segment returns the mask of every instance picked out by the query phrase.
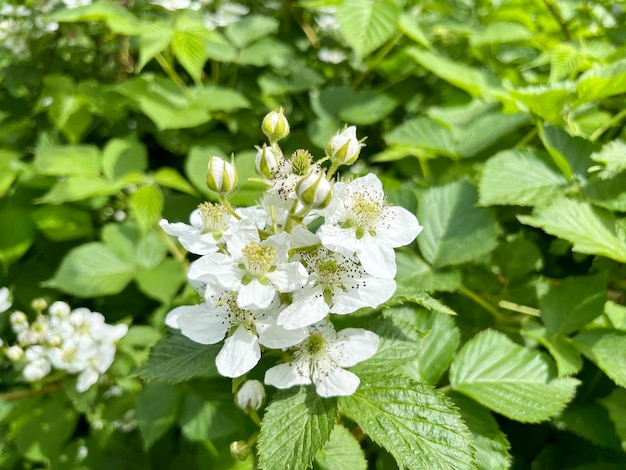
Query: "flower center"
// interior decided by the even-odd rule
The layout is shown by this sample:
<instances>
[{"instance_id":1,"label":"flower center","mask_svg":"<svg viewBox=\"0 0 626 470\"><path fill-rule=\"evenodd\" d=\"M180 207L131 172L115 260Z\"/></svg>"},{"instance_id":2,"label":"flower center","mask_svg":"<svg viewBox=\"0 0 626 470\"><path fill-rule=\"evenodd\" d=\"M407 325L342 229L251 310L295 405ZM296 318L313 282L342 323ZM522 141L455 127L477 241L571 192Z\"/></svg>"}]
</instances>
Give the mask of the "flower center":
<instances>
[{"instance_id":1,"label":"flower center","mask_svg":"<svg viewBox=\"0 0 626 470\"><path fill-rule=\"evenodd\" d=\"M272 265L273 260L276 258L276 251L274 247L261 244L257 242L251 242L242 249L243 261L244 266L247 272L254 277L258 277L262 276L268 272Z\"/></svg>"},{"instance_id":2,"label":"flower center","mask_svg":"<svg viewBox=\"0 0 626 470\"><path fill-rule=\"evenodd\" d=\"M299 149L294 152L290 159L291 167L291 172L296 175L300 176L304 176L308 174L310 168L312 163L312 155L308 151L303 149Z\"/></svg>"},{"instance_id":3,"label":"flower center","mask_svg":"<svg viewBox=\"0 0 626 470\"><path fill-rule=\"evenodd\" d=\"M213 233L218 239L222 233L228 226L228 222L229 214L227 210L224 206L208 202L204 202L198 206L203 224L205 228L204 233Z\"/></svg>"},{"instance_id":4,"label":"flower center","mask_svg":"<svg viewBox=\"0 0 626 470\"><path fill-rule=\"evenodd\" d=\"M340 269L339 265L333 260L327 260L319 263L316 267L316 271L320 277L323 282L327 282L331 281L334 276Z\"/></svg>"},{"instance_id":5,"label":"flower center","mask_svg":"<svg viewBox=\"0 0 626 470\"><path fill-rule=\"evenodd\" d=\"M250 310L241 309L237 304L235 296L229 296L225 301L225 308L228 312L231 325L234 326L243 325L248 331L255 332L255 327L254 323L255 317L254 312Z\"/></svg>"},{"instance_id":6,"label":"flower center","mask_svg":"<svg viewBox=\"0 0 626 470\"><path fill-rule=\"evenodd\" d=\"M306 342L305 349L311 356L318 356L320 352L322 352L326 343L325 339L321 333L312 333L308 338Z\"/></svg>"},{"instance_id":7,"label":"flower center","mask_svg":"<svg viewBox=\"0 0 626 470\"><path fill-rule=\"evenodd\" d=\"M376 191L372 191L365 189L354 192L351 197L351 205L347 208L348 222L349 226L357 226L357 238L361 238L365 232L375 232L375 230L387 217L388 213L386 209L388 205L383 195Z\"/></svg>"}]
</instances>

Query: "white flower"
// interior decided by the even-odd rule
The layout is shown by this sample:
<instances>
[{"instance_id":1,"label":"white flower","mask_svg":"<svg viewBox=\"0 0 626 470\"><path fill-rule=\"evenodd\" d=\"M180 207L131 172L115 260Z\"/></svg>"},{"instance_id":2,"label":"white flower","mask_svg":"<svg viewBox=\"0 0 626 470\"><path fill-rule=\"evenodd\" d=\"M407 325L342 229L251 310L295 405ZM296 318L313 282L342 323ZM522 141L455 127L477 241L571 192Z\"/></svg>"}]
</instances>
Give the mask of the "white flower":
<instances>
[{"instance_id":1,"label":"white flower","mask_svg":"<svg viewBox=\"0 0 626 470\"><path fill-rule=\"evenodd\" d=\"M22 348L20 346L16 345L12 345L5 350L5 354L8 359L13 362L17 362L21 360L24 356L24 352Z\"/></svg>"},{"instance_id":2,"label":"white flower","mask_svg":"<svg viewBox=\"0 0 626 470\"><path fill-rule=\"evenodd\" d=\"M347 59L347 54L343 51L339 49L333 49L321 47L318 51L317 55L319 60L326 63L337 64L341 63Z\"/></svg>"},{"instance_id":3,"label":"white flower","mask_svg":"<svg viewBox=\"0 0 626 470\"><path fill-rule=\"evenodd\" d=\"M370 331L358 328L349 328L336 332L331 324L327 322L321 322L309 328L313 331L308 338L296 346L292 362L277 365L269 369L265 375L265 383L283 389L298 385L315 384L317 393L321 396L326 397L352 395L356 390L360 382L359 377L343 368L352 366L369 358L375 354L378 346L378 336Z\"/></svg>"},{"instance_id":4,"label":"white flower","mask_svg":"<svg viewBox=\"0 0 626 470\"><path fill-rule=\"evenodd\" d=\"M36 345L26 349L24 356L27 363L22 372L25 379L30 382L39 381L51 372L51 364L47 357L45 349L41 345Z\"/></svg>"},{"instance_id":5,"label":"white flower","mask_svg":"<svg viewBox=\"0 0 626 470\"><path fill-rule=\"evenodd\" d=\"M356 126L351 126L331 137L326 147L326 153L334 164L338 165L350 165L355 162L359 155L360 151L364 144L359 141L356 136Z\"/></svg>"},{"instance_id":6,"label":"white flower","mask_svg":"<svg viewBox=\"0 0 626 470\"><path fill-rule=\"evenodd\" d=\"M194 254L203 255L218 251L219 244L222 240L222 236L228 229L234 221L234 217L230 214L224 206L207 202L199 205L190 215L190 224L186 224L181 222L169 223L166 219L162 219L159 224L165 232L172 236L176 236L183 247L188 251Z\"/></svg>"},{"instance_id":7,"label":"white flower","mask_svg":"<svg viewBox=\"0 0 626 470\"><path fill-rule=\"evenodd\" d=\"M7 287L3 287L1 288L0 289L0 313L1 313L8 310L12 305L10 293L9 289Z\"/></svg>"},{"instance_id":8,"label":"white flower","mask_svg":"<svg viewBox=\"0 0 626 470\"><path fill-rule=\"evenodd\" d=\"M261 241L256 227L250 221L240 221L240 227L227 242L228 254L216 253L204 256L193 262L188 271L188 277L193 283L206 283L205 298L224 290L237 292L237 305L243 309L265 308L269 306L278 292L283 293L291 292L305 284L307 279L307 272L299 262L288 262L290 235L284 232L271 236Z\"/></svg>"},{"instance_id":9,"label":"white flower","mask_svg":"<svg viewBox=\"0 0 626 470\"><path fill-rule=\"evenodd\" d=\"M217 296L209 303L203 303L198 305L177 307L169 313L166 323L180 329L183 335L200 344L216 344L231 332L216 358L217 369L221 375L229 377L239 377L253 368L258 362L261 356L260 345L275 348L287 348L303 340L307 335L307 329L287 331L276 325L273 313L277 305L272 305L269 309L253 310L240 309L233 296L225 296Z\"/></svg>"},{"instance_id":10,"label":"white flower","mask_svg":"<svg viewBox=\"0 0 626 470\"><path fill-rule=\"evenodd\" d=\"M265 389L262 383L257 380L247 380L236 393L235 398L235 402L238 407L244 411L257 410L261 407L266 397Z\"/></svg>"},{"instance_id":11,"label":"white flower","mask_svg":"<svg viewBox=\"0 0 626 470\"><path fill-rule=\"evenodd\" d=\"M309 280L306 286L294 292L292 303L283 310L278 316L277 323L287 329L298 328L313 324L325 318L329 313L342 314L348 314L364 307L376 307L390 298L396 290L396 282L392 279L378 279L365 272L355 255L348 257L322 247L312 253L306 253L302 255L302 260L306 264L309 275Z\"/></svg>"},{"instance_id":12,"label":"white flower","mask_svg":"<svg viewBox=\"0 0 626 470\"><path fill-rule=\"evenodd\" d=\"M366 272L380 278L392 279L395 275L396 269L394 248L408 244L413 241L422 229L414 215L402 207L389 205L386 201L380 180L373 173L347 183L335 183L333 199L327 209L326 223L320 227L317 233L323 245L328 248L348 256L356 253Z\"/></svg>"}]
</instances>

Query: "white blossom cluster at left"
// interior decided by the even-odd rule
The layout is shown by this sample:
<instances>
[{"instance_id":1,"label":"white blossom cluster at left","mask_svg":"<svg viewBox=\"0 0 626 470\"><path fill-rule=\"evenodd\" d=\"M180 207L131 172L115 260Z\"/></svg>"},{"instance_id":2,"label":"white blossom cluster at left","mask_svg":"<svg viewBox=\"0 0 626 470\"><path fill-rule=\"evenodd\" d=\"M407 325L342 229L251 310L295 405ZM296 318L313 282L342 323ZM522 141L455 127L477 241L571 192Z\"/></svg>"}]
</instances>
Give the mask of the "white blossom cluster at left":
<instances>
[{"instance_id":1,"label":"white blossom cluster at left","mask_svg":"<svg viewBox=\"0 0 626 470\"><path fill-rule=\"evenodd\" d=\"M116 343L127 333L128 327L124 324L114 325L106 324L103 314L84 308L72 309L66 302L56 301L49 306L45 315L42 311L45 306L42 299L33 306L40 305L39 313L34 321L30 322L26 314L21 311L12 311L9 317L11 326L17 340L16 344L9 345L0 340L0 345L6 358L10 360L28 382L38 382L54 372L64 371L69 374L77 374L76 390L81 393L92 387L109 368L113 362L116 350ZM3 287L0 291L0 312L8 310L11 306L8 296L10 291Z\"/></svg>"},{"instance_id":2,"label":"white blossom cluster at left","mask_svg":"<svg viewBox=\"0 0 626 470\"><path fill-rule=\"evenodd\" d=\"M373 173L347 182L333 177L340 166L354 164L364 143L356 138L356 127L348 127L331 138L324 157L316 161L307 150L298 150L286 157L277 142L291 132L288 121L280 109L267 114L261 126L270 143L257 148L256 169L268 187L256 207L234 208L226 198L238 185L235 165L215 156L208 158L207 186L218 194L219 203L204 202L190 214L190 224L160 220L164 231L176 237L185 249L199 257L190 264L187 276L203 300L199 304L176 307L167 315L166 324L199 344L224 343L215 360L219 374L234 378L244 376L258 364L263 354L270 351L280 360L265 373L264 383L280 388L313 383L319 395L327 397L353 394L360 382L355 374L345 369L371 357L377 351L378 337L373 332L360 328L335 329L329 316L351 314L362 308L375 308L390 299L396 288L395 248L411 243L422 229L412 212L387 203L380 180Z\"/></svg>"}]
</instances>

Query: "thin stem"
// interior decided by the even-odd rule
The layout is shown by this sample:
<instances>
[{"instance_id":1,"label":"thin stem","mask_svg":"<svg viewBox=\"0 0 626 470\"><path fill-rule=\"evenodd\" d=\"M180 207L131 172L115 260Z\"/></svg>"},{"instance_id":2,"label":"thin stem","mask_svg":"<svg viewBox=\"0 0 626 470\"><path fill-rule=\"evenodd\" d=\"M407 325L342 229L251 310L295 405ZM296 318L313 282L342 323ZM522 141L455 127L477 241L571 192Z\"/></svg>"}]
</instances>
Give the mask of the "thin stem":
<instances>
[{"instance_id":1,"label":"thin stem","mask_svg":"<svg viewBox=\"0 0 626 470\"><path fill-rule=\"evenodd\" d=\"M186 96L190 96L191 92L182 79L177 73L170 63L166 59L160 52L154 57L172 81L178 85Z\"/></svg>"},{"instance_id":2,"label":"thin stem","mask_svg":"<svg viewBox=\"0 0 626 470\"><path fill-rule=\"evenodd\" d=\"M527 315L538 317L540 316L540 310L535 308L529 307L524 305L520 305L506 300L501 300L498 304L499 307L505 309L520 313Z\"/></svg>"},{"instance_id":3,"label":"thin stem","mask_svg":"<svg viewBox=\"0 0 626 470\"><path fill-rule=\"evenodd\" d=\"M159 235L165 242L169 251L177 261L182 262L186 262L186 254L176 245L168 234L162 229L158 231Z\"/></svg>"},{"instance_id":4,"label":"thin stem","mask_svg":"<svg viewBox=\"0 0 626 470\"><path fill-rule=\"evenodd\" d=\"M532 139L536 136L538 132L537 127L533 127L514 147L516 149L522 148L523 147Z\"/></svg>"},{"instance_id":5,"label":"thin stem","mask_svg":"<svg viewBox=\"0 0 626 470\"><path fill-rule=\"evenodd\" d=\"M568 28L567 23L564 21L556 7L552 2L552 0L543 0L547 8L558 24L564 37L567 41L571 41L571 35Z\"/></svg>"},{"instance_id":6,"label":"thin stem","mask_svg":"<svg viewBox=\"0 0 626 470\"><path fill-rule=\"evenodd\" d=\"M590 137L590 141L596 141L601 135L620 121L626 116L626 108L617 114L609 121L593 132Z\"/></svg>"},{"instance_id":7,"label":"thin stem","mask_svg":"<svg viewBox=\"0 0 626 470\"><path fill-rule=\"evenodd\" d=\"M234 217L238 220L241 220L241 218L235 211L233 207L230 203L226 198L225 196L220 194L219 199L222 204L228 211Z\"/></svg>"},{"instance_id":8,"label":"thin stem","mask_svg":"<svg viewBox=\"0 0 626 470\"><path fill-rule=\"evenodd\" d=\"M480 306L491 314L495 318L498 320L503 320L503 315L492 305L483 298L471 290L461 284L458 288L459 292Z\"/></svg>"},{"instance_id":9,"label":"thin stem","mask_svg":"<svg viewBox=\"0 0 626 470\"><path fill-rule=\"evenodd\" d=\"M423 176L426 181L430 181L432 175L428 164L427 159L418 157L418 159Z\"/></svg>"},{"instance_id":10,"label":"thin stem","mask_svg":"<svg viewBox=\"0 0 626 470\"><path fill-rule=\"evenodd\" d=\"M387 42L383 48L381 48L368 66L366 70L356 77L352 84L352 88L356 89L367 76L391 51L400 39L402 38L403 34L399 32L392 39Z\"/></svg>"},{"instance_id":11,"label":"thin stem","mask_svg":"<svg viewBox=\"0 0 626 470\"><path fill-rule=\"evenodd\" d=\"M4 393L0 393L0 401L9 401L24 398L54 393L63 389L66 386L61 382L56 382L58 383L53 383L40 389L32 390L23 390L11 392Z\"/></svg>"},{"instance_id":12,"label":"thin stem","mask_svg":"<svg viewBox=\"0 0 626 470\"><path fill-rule=\"evenodd\" d=\"M326 178L329 182L330 181L332 177L339 167L340 166L338 163L334 162L332 162L330 167L326 174Z\"/></svg>"}]
</instances>

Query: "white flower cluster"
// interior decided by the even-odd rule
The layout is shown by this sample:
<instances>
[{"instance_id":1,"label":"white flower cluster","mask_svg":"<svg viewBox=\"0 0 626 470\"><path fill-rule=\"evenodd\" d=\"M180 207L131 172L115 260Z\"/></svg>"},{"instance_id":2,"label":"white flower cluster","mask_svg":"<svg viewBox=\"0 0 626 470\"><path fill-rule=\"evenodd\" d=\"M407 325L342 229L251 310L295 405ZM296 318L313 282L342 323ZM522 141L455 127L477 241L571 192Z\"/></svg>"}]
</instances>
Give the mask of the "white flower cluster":
<instances>
[{"instance_id":1,"label":"white flower cluster","mask_svg":"<svg viewBox=\"0 0 626 470\"><path fill-rule=\"evenodd\" d=\"M378 336L361 328L347 328L337 332L330 321L330 314L345 315L365 307L376 308L394 294L396 269L394 248L411 243L422 229L413 213L403 208L390 205L386 200L380 180L373 173L349 182L336 181L333 177L338 168L355 162L364 143L356 138L356 127L348 127L331 138L324 158L316 162L307 150L297 150L289 157L284 156L277 142L289 134L290 126L281 109L268 113L261 126L270 143L258 148L256 170L266 181L268 188L257 206L234 209L225 197L237 186L237 174L233 164L214 156L209 159L207 185L219 195L220 204L203 203L190 215L190 224L161 220L160 225L169 234L177 237L184 248L200 257L191 263L187 278L203 298L201 304L176 307L167 315L166 324L194 341L203 344L224 343L216 359L217 369L223 376L241 377L256 366L263 352L269 349L282 351L284 361L270 368L265 375L265 383L280 388L313 383L319 395L327 397L352 394L359 385L359 377L345 369L371 357L377 350Z\"/></svg>"},{"instance_id":2,"label":"white flower cluster","mask_svg":"<svg viewBox=\"0 0 626 470\"><path fill-rule=\"evenodd\" d=\"M106 323L103 315L85 308L71 309L67 303L58 301L49 306L47 315L39 314L36 320L30 323L25 313L16 310L10 314L10 324L17 338L17 344L3 348L5 356L21 369L24 379L30 382L35 382L43 379L54 370L66 372L70 374L78 374L76 388L78 392L84 392L97 382L101 374L105 373L113 362L116 350L116 342L124 336L128 329L127 324L111 325Z\"/></svg>"}]
</instances>

